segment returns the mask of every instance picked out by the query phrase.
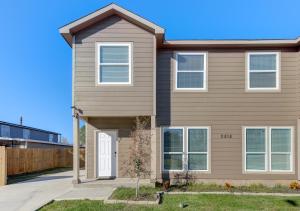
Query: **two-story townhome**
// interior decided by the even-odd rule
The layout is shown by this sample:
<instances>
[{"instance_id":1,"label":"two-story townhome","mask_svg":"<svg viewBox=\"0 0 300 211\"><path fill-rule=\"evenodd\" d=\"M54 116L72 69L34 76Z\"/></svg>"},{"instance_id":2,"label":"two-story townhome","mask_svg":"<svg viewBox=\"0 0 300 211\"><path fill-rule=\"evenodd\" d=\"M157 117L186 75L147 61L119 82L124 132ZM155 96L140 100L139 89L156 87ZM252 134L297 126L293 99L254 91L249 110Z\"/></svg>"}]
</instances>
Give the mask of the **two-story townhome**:
<instances>
[{"instance_id":1,"label":"two-story townhome","mask_svg":"<svg viewBox=\"0 0 300 211\"><path fill-rule=\"evenodd\" d=\"M151 159L149 163L150 179L154 181L173 177L177 174L189 171L199 181L221 182L228 180L238 183L286 183L300 178L299 156L300 104L300 39L280 40L165 40L165 29L145 19L114 4L111 4L60 28L61 35L72 48L73 73L74 137L74 182L78 182L78 117L86 121L86 174L87 179L106 178L128 178L122 162L129 158L129 147L132 140L131 133L136 117L145 116L151 118ZM77 115L78 108L83 112Z\"/></svg>"}]
</instances>

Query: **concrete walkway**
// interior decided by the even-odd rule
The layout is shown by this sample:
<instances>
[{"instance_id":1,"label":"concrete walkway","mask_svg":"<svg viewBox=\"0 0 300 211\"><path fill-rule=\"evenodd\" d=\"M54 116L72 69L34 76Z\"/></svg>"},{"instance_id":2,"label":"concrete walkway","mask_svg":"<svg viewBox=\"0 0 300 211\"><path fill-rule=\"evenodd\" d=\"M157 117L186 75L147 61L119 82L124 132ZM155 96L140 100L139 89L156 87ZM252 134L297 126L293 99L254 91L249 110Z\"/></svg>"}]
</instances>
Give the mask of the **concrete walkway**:
<instances>
[{"instance_id":1,"label":"concrete walkway","mask_svg":"<svg viewBox=\"0 0 300 211\"><path fill-rule=\"evenodd\" d=\"M54 200L72 200L79 199L102 200L106 199L110 196L114 189L113 185L103 185L103 184L95 186L82 186L75 188L72 183L72 171L62 172L53 174L41 175L34 179L14 184L7 185L0 188L0 210L7 211L32 211L37 209ZM79 173L83 176L84 170Z\"/></svg>"},{"instance_id":2,"label":"concrete walkway","mask_svg":"<svg viewBox=\"0 0 300 211\"><path fill-rule=\"evenodd\" d=\"M52 174L42 175L34 179L14 184L7 185L0 188L0 210L11 211L30 211L35 210L46 204L55 198L70 191L73 187L71 182L72 180L72 172L70 171Z\"/></svg>"}]
</instances>

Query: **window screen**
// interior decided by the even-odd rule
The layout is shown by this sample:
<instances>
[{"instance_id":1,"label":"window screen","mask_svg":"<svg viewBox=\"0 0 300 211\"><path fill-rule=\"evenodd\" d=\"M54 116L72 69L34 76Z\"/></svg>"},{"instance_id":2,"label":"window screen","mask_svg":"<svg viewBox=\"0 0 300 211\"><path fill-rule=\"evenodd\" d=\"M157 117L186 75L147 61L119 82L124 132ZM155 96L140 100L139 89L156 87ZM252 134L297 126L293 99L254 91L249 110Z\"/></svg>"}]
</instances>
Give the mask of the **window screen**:
<instances>
[{"instance_id":1,"label":"window screen","mask_svg":"<svg viewBox=\"0 0 300 211\"><path fill-rule=\"evenodd\" d=\"M164 169L167 170L182 170L183 168L183 163L182 165L183 159L183 129L176 129L166 128L163 133L164 139Z\"/></svg>"},{"instance_id":2,"label":"window screen","mask_svg":"<svg viewBox=\"0 0 300 211\"><path fill-rule=\"evenodd\" d=\"M205 88L205 54L201 53L195 53L191 54L185 53L178 53L177 56L177 81L176 88L179 89L201 89Z\"/></svg>"},{"instance_id":3,"label":"window screen","mask_svg":"<svg viewBox=\"0 0 300 211\"><path fill-rule=\"evenodd\" d=\"M191 170L207 170L208 168L208 163L207 165L208 159L208 131L207 129L197 128L188 129L188 169Z\"/></svg>"},{"instance_id":4,"label":"window screen","mask_svg":"<svg viewBox=\"0 0 300 211\"><path fill-rule=\"evenodd\" d=\"M246 131L246 169L249 170L265 170L265 165L266 145L266 130L263 128L247 128Z\"/></svg>"},{"instance_id":5,"label":"window screen","mask_svg":"<svg viewBox=\"0 0 300 211\"><path fill-rule=\"evenodd\" d=\"M100 43L99 48L99 83L130 83L130 45L128 44L116 45L103 44L102 46Z\"/></svg>"},{"instance_id":6,"label":"window screen","mask_svg":"<svg viewBox=\"0 0 300 211\"><path fill-rule=\"evenodd\" d=\"M252 89L259 88L277 88L277 81L278 73L277 75L278 70L277 63L277 53L265 53L267 54L262 53L256 54L258 53L249 53L249 71L249 89L254 88Z\"/></svg>"}]
</instances>

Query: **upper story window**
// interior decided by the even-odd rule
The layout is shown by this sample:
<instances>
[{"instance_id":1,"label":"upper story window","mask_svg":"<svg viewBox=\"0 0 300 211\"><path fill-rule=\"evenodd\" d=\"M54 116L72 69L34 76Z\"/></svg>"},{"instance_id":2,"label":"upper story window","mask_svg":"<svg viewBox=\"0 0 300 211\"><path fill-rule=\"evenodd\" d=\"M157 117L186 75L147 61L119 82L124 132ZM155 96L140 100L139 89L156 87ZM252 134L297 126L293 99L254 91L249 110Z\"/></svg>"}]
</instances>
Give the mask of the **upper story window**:
<instances>
[{"instance_id":1,"label":"upper story window","mask_svg":"<svg viewBox=\"0 0 300 211\"><path fill-rule=\"evenodd\" d=\"M247 62L248 60L247 69L247 89L250 90L279 90L279 54L278 52L249 52L247 56Z\"/></svg>"},{"instance_id":2,"label":"upper story window","mask_svg":"<svg viewBox=\"0 0 300 211\"><path fill-rule=\"evenodd\" d=\"M176 55L176 74L175 76L176 90L207 90L207 53L195 52L178 52Z\"/></svg>"},{"instance_id":3,"label":"upper story window","mask_svg":"<svg viewBox=\"0 0 300 211\"><path fill-rule=\"evenodd\" d=\"M131 43L97 43L98 49L98 84L131 84L132 77L131 60Z\"/></svg>"}]
</instances>

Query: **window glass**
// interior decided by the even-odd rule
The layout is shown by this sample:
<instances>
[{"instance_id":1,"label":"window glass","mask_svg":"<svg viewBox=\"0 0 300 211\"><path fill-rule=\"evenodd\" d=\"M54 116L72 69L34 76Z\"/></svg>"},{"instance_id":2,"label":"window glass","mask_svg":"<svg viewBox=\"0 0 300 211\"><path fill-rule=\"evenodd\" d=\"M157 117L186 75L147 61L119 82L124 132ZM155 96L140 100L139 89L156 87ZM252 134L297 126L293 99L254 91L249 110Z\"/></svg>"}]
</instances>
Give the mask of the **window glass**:
<instances>
[{"instance_id":1,"label":"window glass","mask_svg":"<svg viewBox=\"0 0 300 211\"><path fill-rule=\"evenodd\" d=\"M164 151L167 152L183 152L183 130L181 129L165 129L164 134Z\"/></svg>"},{"instance_id":2,"label":"window glass","mask_svg":"<svg viewBox=\"0 0 300 211\"><path fill-rule=\"evenodd\" d=\"M254 53L249 53L249 68L248 72L249 76L249 88L277 88L277 74L278 70L277 63L277 53L265 53L267 54L259 53L260 54Z\"/></svg>"},{"instance_id":3,"label":"window glass","mask_svg":"<svg viewBox=\"0 0 300 211\"><path fill-rule=\"evenodd\" d=\"M167 170L182 170L183 166L183 129L176 129L166 128L163 135L164 137L164 169Z\"/></svg>"},{"instance_id":4,"label":"window glass","mask_svg":"<svg viewBox=\"0 0 300 211\"><path fill-rule=\"evenodd\" d=\"M191 170L207 170L208 168L207 162L208 148L207 143L208 145L208 130L203 128L189 128L188 131L188 169Z\"/></svg>"},{"instance_id":5,"label":"window glass","mask_svg":"<svg viewBox=\"0 0 300 211\"><path fill-rule=\"evenodd\" d=\"M289 129L277 129L272 128L271 131L271 148L272 152L290 152L291 150L291 130Z\"/></svg>"},{"instance_id":6,"label":"window glass","mask_svg":"<svg viewBox=\"0 0 300 211\"><path fill-rule=\"evenodd\" d=\"M189 152L207 152L207 129L188 129L188 148Z\"/></svg>"},{"instance_id":7,"label":"window glass","mask_svg":"<svg viewBox=\"0 0 300 211\"><path fill-rule=\"evenodd\" d=\"M53 140L53 136L54 138L53 134L49 134L49 142L52 142Z\"/></svg>"},{"instance_id":8,"label":"window glass","mask_svg":"<svg viewBox=\"0 0 300 211\"><path fill-rule=\"evenodd\" d=\"M253 154L252 152L251 154L247 154L246 159L246 164L247 170L265 170L265 154L261 153Z\"/></svg>"},{"instance_id":9,"label":"window glass","mask_svg":"<svg viewBox=\"0 0 300 211\"><path fill-rule=\"evenodd\" d=\"M100 62L103 63L128 63L129 61L128 56L129 58L129 47L127 46L101 46L100 49Z\"/></svg>"},{"instance_id":10,"label":"window glass","mask_svg":"<svg viewBox=\"0 0 300 211\"><path fill-rule=\"evenodd\" d=\"M1 137L10 137L10 126L6 125L0 125L1 127Z\"/></svg>"},{"instance_id":11,"label":"window glass","mask_svg":"<svg viewBox=\"0 0 300 211\"><path fill-rule=\"evenodd\" d=\"M205 76L205 54L201 53L190 54L186 53L182 54L178 53L177 56L177 73L176 71L177 77L177 81L176 88L181 89L179 88L200 89L205 88L205 82L204 84Z\"/></svg>"},{"instance_id":12,"label":"window glass","mask_svg":"<svg viewBox=\"0 0 300 211\"><path fill-rule=\"evenodd\" d=\"M265 134L266 132L264 128L247 128L246 131L246 169L249 170L265 170L265 146L266 142L265 138L266 138Z\"/></svg>"},{"instance_id":13,"label":"window glass","mask_svg":"<svg viewBox=\"0 0 300 211\"><path fill-rule=\"evenodd\" d=\"M292 128L267 127L268 131L264 128L246 128L246 153L245 158L246 170L252 170L281 171L292 171L292 136Z\"/></svg>"},{"instance_id":14,"label":"window glass","mask_svg":"<svg viewBox=\"0 0 300 211\"><path fill-rule=\"evenodd\" d=\"M253 88L263 88L276 87L276 73L274 72L251 72L250 75L250 87Z\"/></svg>"},{"instance_id":15,"label":"window glass","mask_svg":"<svg viewBox=\"0 0 300 211\"><path fill-rule=\"evenodd\" d=\"M130 83L130 70L130 45L125 44L117 46L119 45L100 44L99 47L99 83L110 83L123 84Z\"/></svg>"},{"instance_id":16,"label":"window glass","mask_svg":"<svg viewBox=\"0 0 300 211\"><path fill-rule=\"evenodd\" d=\"M23 138L25 139L29 139L30 137L30 130L28 129L23 129Z\"/></svg>"},{"instance_id":17,"label":"window glass","mask_svg":"<svg viewBox=\"0 0 300 211\"><path fill-rule=\"evenodd\" d=\"M290 170L291 166L290 164L291 160L290 161L291 153L291 129L277 128L272 128L271 131L271 169L274 170Z\"/></svg>"},{"instance_id":18,"label":"window glass","mask_svg":"<svg viewBox=\"0 0 300 211\"><path fill-rule=\"evenodd\" d=\"M204 68L204 55L181 55L179 54L177 58L178 58L178 70L187 70L191 71L195 70L197 71L202 70L203 72Z\"/></svg>"},{"instance_id":19,"label":"window glass","mask_svg":"<svg viewBox=\"0 0 300 211\"><path fill-rule=\"evenodd\" d=\"M125 65L117 65L119 66L110 65L108 66L104 65L100 67L100 81L103 82L128 82L129 80L129 76L128 71L129 73L129 67Z\"/></svg>"},{"instance_id":20,"label":"window glass","mask_svg":"<svg viewBox=\"0 0 300 211\"><path fill-rule=\"evenodd\" d=\"M247 152L265 152L265 129L247 129L246 136L246 148Z\"/></svg>"},{"instance_id":21,"label":"window glass","mask_svg":"<svg viewBox=\"0 0 300 211\"><path fill-rule=\"evenodd\" d=\"M250 55L250 70L276 70L276 54L265 54L267 55L261 54L254 55L256 54L252 55Z\"/></svg>"},{"instance_id":22,"label":"window glass","mask_svg":"<svg viewBox=\"0 0 300 211\"><path fill-rule=\"evenodd\" d=\"M182 165L182 154L164 154L164 169L167 170L182 170L183 166Z\"/></svg>"}]
</instances>

